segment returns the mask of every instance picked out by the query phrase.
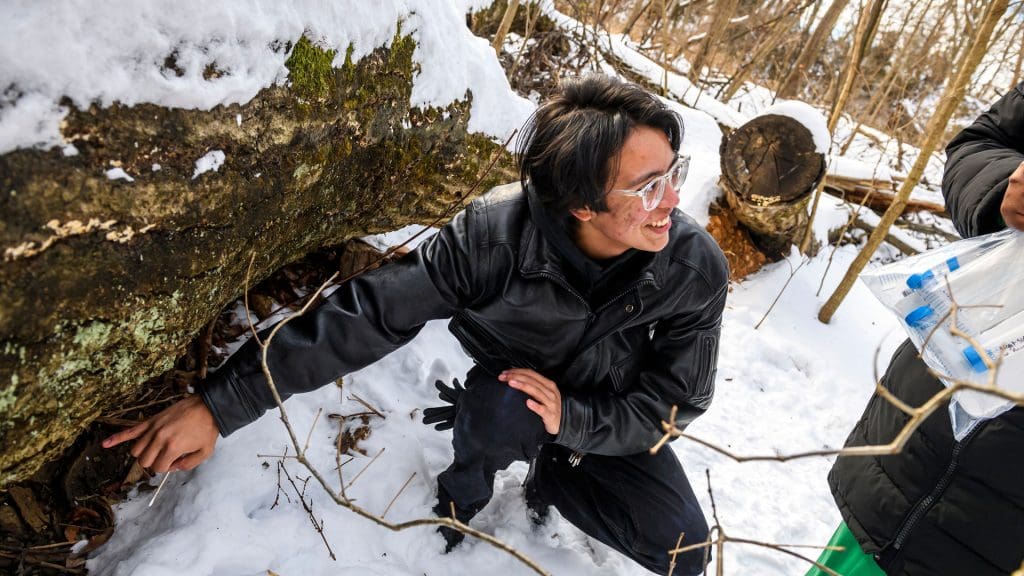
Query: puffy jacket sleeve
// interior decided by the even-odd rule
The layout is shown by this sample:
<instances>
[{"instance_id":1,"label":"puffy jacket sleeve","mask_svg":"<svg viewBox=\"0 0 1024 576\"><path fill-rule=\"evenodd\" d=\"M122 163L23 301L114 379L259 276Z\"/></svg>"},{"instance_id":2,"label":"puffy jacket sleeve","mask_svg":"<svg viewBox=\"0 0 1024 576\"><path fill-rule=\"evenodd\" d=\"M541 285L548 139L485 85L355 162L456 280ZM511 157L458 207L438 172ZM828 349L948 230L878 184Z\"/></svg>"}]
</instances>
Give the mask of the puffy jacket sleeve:
<instances>
[{"instance_id":1,"label":"puffy jacket sleeve","mask_svg":"<svg viewBox=\"0 0 1024 576\"><path fill-rule=\"evenodd\" d=\"M1000 216L1000 205L1007 188L1009 177L1024 159L1024 83L1007 94L953 139L946 148L947 160L942 186L947 208L957 229L964 238L997 231L1005 227Z\"/></svg>"},{"instance_id":2,"label":"puffy jacket sleeve","mask_svg":"<svg viewBox=\"0 0 1024 576\"><path fill-rule=\"evenodd\" d=\"M431 238L397 261L360 276L342 285L315 308L287 323L275 336L268 349L268 366L283 400L293 394L313 390L372 363L410 341L429 320L450 317L454 311L472 301L480 291L475 280L485 274L475 239L469 238L470 231L479 229L470 223L485 216L471 207L458 215ZM251 422L276 405L261 368L261 350L253 338L236 352L198 391L210 409L223 437ZM260 335L266 339L269 329Z\"/></svg>"},{"instance_id":3,"label":"puffy jacket sleeve","mask_svg":"<svg viewBox=\"0 0 1024 576\"><path fill-rule=\"evenodd\" d=\"M705 267L702 279L680 290L677 309L658 322L643 356L643 365L636 381L621 394L572 394L563 397L561 426L555 442L580 452L613 455L633 454L649 449L663 436L662 421L668 421L672 407L677 407L676 426L682 429L708 408L713 397L721 320L728 289L728 270L723 254L712 241L709 270Z\"/></svg>"}]
</instances>

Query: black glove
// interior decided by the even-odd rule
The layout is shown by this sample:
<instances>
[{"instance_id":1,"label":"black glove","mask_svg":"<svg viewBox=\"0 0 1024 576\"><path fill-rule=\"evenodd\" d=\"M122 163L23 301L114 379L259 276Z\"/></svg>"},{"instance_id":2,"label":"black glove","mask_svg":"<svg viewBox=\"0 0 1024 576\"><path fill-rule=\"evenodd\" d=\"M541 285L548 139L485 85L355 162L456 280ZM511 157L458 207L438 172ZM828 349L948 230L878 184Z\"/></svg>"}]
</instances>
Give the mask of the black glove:
<instances>
[{"instance_id":1,"label":"black glove","mask_svg":"<svg viewBox=\"0 0 1024 576\"><path fill-rule=\"evenodd\" d=\"M422 422L426 425L435 424L435 429L441 431L453 428L456 414L456 409L459 398L465 389L460 383L458 379L454 377L453 382L453 386L450 387L441 380L436 380L435 385L439 392L439 398L443 401L449 403L449 405L429 408L424 409Z\"/></svg>"}]
</instances>

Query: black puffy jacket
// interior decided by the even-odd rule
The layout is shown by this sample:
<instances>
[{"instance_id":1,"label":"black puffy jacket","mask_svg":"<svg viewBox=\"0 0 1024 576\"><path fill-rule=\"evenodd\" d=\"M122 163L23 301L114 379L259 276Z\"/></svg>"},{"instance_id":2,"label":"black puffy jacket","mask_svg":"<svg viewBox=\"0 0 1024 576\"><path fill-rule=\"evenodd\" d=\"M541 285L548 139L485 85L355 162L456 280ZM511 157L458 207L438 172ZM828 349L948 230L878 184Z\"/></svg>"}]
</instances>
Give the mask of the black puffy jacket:
<instances>
[{"instance_id":1,"label":"black puffy jacket","mask_svg":"<svg viewBox=\"0 0 1024 576\"><path fill-rule=\"evenodd\" d=\"M961 443L954 440L946 406L933 413L910 438L901 454L881 457L839 457L829 475L829 483L845 520L865 551L872 554L888 575L933 576L1004 576L1020 568L1024 559L1024 408L1019 407L977 426ZM998 211L1011 174L1024 159L1024 83L1003 98L949 143L943 189L948 207L958 231L965 237L997 231L1003 226ZM882 384L910 405L918 406L942 389L942 384L929 373L909 340L896 351ZM847 446L888 444L909 418L881 397L874 396L848 439Z\"/></svg>"},{"instance_id":2,"label":"black puffy jacket","mask_svg":"<svg viewBox=\"0 0 1024 576\"><path fill-rule=\"evenodd\" d=\"M558 382L563 398L561 426L556 442L577 451L612 455L635 453L651 447L662 436L660 422L668 419L671 406L679 406L677 424L684 425L707 409L712 397L720 323L728 285L728 271L724 256L710 235L678 210L673 211L668 247L658 253L640 253L640 271L594 309L568 282L563 260L531 219L529 202L520 185L512 184L496 188L473 202L438 233L404 258L342 285L316 309L290 322L276 335L269 349L268 363L282 396L312 390L373 362L410 341L429 319L451 318L449 329L479 365L493 374L512 367L530 367ZM250 340L199 391L224 436L255 419L275 405L260 368L257 345Z\"/></svg>"}]
</instances>

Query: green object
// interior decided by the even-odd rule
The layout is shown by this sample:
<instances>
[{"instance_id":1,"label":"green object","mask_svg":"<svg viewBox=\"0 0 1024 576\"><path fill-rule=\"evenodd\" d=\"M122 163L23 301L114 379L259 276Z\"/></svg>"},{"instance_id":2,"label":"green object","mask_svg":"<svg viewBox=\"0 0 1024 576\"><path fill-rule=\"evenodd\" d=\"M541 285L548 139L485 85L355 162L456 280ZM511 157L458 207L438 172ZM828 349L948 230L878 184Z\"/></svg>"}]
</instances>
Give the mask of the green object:
<instances>
[{"instance_id":1,"label":"green object","mask_svg":"<svg viewBox=\"0 0 1024 576\"><path fill-rule=\"evenodd\" d=\"M859 544L844 521L838 527L829 542L827 546L842 547L843 551L825 550L818 559L818 563L827 567L842 576L886 576L885 572L879 568L870 554L864 553ZM815 566L805 576L826 576L829 574Z\"/></svg>"}]
</instances>

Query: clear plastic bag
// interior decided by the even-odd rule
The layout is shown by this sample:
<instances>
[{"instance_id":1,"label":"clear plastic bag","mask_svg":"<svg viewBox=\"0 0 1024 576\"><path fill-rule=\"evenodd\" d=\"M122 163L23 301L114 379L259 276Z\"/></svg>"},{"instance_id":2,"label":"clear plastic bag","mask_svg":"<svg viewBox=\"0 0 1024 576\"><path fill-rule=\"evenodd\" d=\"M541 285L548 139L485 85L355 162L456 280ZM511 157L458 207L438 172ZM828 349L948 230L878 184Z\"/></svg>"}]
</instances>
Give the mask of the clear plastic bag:
<instances>
[{"instance_id":1,"label":"clear plastic bag","mask_svg":"<svg viewBox=\"0 0 1024 576\"><path fill-rule=\"evenodd\" d=\"M862 273L860 277L882 303L896 314L925 361L948 387L955 381L992 384L1013 393L1024 393L1024 243L1024 233L1012 229L963 240ZM1013 407L1014 403L994 395L971 390L959 390L949 404L955 437L960 440L980 421L997 416Z\"/></svg>"}]
</instances>

